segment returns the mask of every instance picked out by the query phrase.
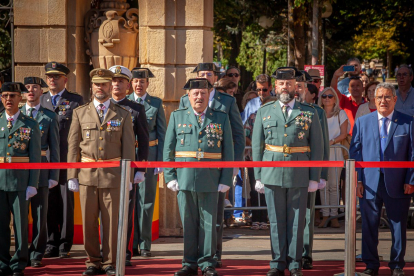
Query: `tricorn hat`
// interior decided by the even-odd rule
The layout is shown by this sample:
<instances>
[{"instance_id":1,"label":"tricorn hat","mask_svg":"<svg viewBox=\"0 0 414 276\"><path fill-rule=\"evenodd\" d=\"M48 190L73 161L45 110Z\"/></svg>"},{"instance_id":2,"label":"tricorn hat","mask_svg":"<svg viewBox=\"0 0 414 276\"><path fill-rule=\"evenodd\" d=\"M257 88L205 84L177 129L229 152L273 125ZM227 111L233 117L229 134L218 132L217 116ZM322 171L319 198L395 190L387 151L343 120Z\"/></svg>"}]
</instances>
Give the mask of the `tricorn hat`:
<instances>
[{"instance_id":1,"label":"tricorn hat","mask_svg":"<svg viewBox=\"0 0 414 276\"><path fill-rule=\"evenodd\" d=\"M296 73L299 71L294 67L280 67L273 73L272 77L278 80L287 80L296 79L296 77L300 74Z\"/></svg>"},{"instance_id":2,"label":"tricorn hat","mask_svg":"<svg viewBox=\"0 0 414 276\"><path fill-rule=\"evenodd\" d=\"M213 63L200 63L194 68L195 69L191 72L194 73L201 71L212 71L218 73L220 73L220 68L219 68Z\"/></svg>"},{"instance_id":3,"label":"tricorn hat","mask_svg":"<svg viewBox=\"0 0 414 276\"><path fill-rule=\"evenodd\" d=\"M48 87L44 80L42 78L38 77L25 77L24 80L24 85L29 84L37 84L44 88L47 88Z\"/></svg>"},{"instance_id":4,"label":"tricorn hat","mask_svg":"<svg viewBox=\"0 0 414 276\"><path fill-rule=\"evenodd\" d=\"M2 85L0 93L7 92L12 92L27 93L28 91L23 83L19 82L6 82Z\"/></svg>"},{"instance_id":5,"label":"tricorn hat","mask_svg":"<svg viewBox=\"0 0 414 276\"><path fill-rule=\"evenodd\" d=\"M60 63L54 62L50 62L45 65L45 73L46 75L50 74L65 75L69 74L70 72L69 68Z\"/></svg>"},{"instance_id":6,"label":"tricorn hat","mask_svg":"<svg viewBox=\"0 0 414 276\"><path fill-rule=\"evenodd\" d=\"M303 82L311 82L313 79L312 78L307 71L303 70L301 70L299 71L303 74L302 75L303 80L298 80L296 81Z\"/></svg>"},{"instance_id":7,"label":"tricorn hat","mask_svg":"<svg viewBox=\"0 0 414 276\"><path fill-rule=\"evenodd\" d=\"M196 89L209 89L213 88L213 87L207 79L203 78L192 78L194 79L189 79L183 88L183 89L187 90Z\"/></svg>"},{"instance_id":8,"label":"tricorn hat","mask_svg":"<svg viewBox=\"0 0 414 276\"><path fill-rule=\"evenodd\" d=\"M132 78L136 78L140 79L145 78L155 78L154 74L149 70L151 69L146 68L135 67L132 71Z\"/></svg>"}]
</instances>

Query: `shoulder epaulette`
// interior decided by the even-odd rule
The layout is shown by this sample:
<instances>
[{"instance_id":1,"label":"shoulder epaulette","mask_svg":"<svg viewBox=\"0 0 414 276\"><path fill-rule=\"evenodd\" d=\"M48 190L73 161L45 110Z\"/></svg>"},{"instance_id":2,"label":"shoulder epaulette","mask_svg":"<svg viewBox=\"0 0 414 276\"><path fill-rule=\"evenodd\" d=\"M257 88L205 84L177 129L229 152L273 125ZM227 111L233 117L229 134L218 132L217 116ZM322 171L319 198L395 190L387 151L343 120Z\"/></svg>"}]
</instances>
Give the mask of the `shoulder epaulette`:
<instances>
[{"instance_id":1,"label":"shoulder epaulette","mask_svg":"<svg viewBox=\"0 0 414 276\"><path fill-rule=\"evenodd\" d=\"M36 123L38 122L33 118L30 118L30 117L22 113L23 118L33 122L37 122Z\"/></svg>"},{"instance_id":2,"label":"shoulder epaulette","mask_svg":"<svg viewBox=\"0 0 414 276\"><path fill-rule=\"evenodd\" d=\"M187 110L189 108L185 106L186 107L180 108L179 108L173 111Z\"/></svg>"},{"instance_id":3,"label":"shoulder epaulette","mask_svg":"<svg viewBox=\"0 0 414 276\"><path fill-rule=\"evenodd\" d=\"M120 105L116 103L113 103L115 106L120 108L124 110L129 112L127 109Z\"/></svg>"},{"instance_id":4,"label":"shoulder epaulette","mask_svg":"<svg viewBox=\"0 0 414 276\"><path fill-rule=\"evenodd\" d=\"M274 104L276 101L276 100L272 101L266 103L260 107L260 108L270 105Z\"/></svg>"},{"instance_id":5,"label":"shoulder epaulette","mask_svg":"<svg viewBox=\"0 0 414 276\"><path fill-rule=\"evenodd\" d=\"M89 102L87 103L86 103L75 108L74 110L75 110L88 106L90 102Z\"/></svg>"}]
</instances>

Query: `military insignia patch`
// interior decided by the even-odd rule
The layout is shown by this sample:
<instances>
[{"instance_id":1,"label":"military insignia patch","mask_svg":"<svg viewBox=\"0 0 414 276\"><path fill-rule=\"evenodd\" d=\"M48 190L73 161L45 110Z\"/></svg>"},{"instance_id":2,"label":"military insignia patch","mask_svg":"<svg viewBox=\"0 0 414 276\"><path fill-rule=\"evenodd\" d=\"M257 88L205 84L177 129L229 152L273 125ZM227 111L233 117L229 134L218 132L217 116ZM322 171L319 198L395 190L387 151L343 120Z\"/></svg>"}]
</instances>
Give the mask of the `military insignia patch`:
<instances>
[{"instance_id":1,"label":"military insignia patch","mask_svg":"<svg viewBox=\"0 0 414 276\"><path fill-rule=\"evenodd\" d=\"M57 65L54 61L52 64L52 68L55 69L56 69L56 65Z\"/></svg>"},{"instance_id":2,"label":"military insignia patch","mask_svg":"<svg viewBox=\"0 0 414 276\"><path fill-rule=\"evenodd\" d=\"M98 72L97 73L99 77L100 77L104 76L104 72L102 70L98 70Z\"/></svg>"},{"instance_id":3,"label":"military insignia patch","mask_svg":"<svg viewBox=\"0 0 414 276\"><path fill-rule=\"evenodd\" d=\"M121 67L119 66L117 66L115 70L115 73L120 74L122 71Z\"/></svg>"}]
</instances>

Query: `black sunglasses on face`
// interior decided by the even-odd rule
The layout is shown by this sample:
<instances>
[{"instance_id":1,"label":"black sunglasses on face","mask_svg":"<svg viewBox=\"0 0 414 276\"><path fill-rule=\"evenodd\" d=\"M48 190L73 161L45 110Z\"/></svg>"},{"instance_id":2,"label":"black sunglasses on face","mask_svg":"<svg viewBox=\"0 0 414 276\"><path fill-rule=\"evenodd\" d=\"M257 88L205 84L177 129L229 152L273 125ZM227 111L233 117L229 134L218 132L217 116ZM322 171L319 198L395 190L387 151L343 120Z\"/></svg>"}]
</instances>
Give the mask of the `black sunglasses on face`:
<instances>
[{"instance_id":1,"label":"black sunglasses on face","mask_svg":"<svg viewBox=\"0 0 414 276\"><path fill-rule=\"evenodd\" d=\"M258 88L257 91L267 92L269 90L266 88Z\"/></svg>"},{"instance_id":2,"label":"black sunglasses on face","mask_svg":"<svg viewBox=\"0 0 414 276\"><path fill-rule=\"evenodd\" d=\"M322 96L323 99L329 98L330 99L334 98L334 95L330 95L332 94L328 95L325 94L323 95Z\"/></svg>"},{"instance_id":3,"label":"black sunglasses on face","mask_svg":"<svg viewBox=\"0 0 414 276\"><path fill-rule=\"evenodd\" d=\"M241 76L237 73L228 73L227 76L230 77L238 77Z\"/></svg>"}]
</instances>

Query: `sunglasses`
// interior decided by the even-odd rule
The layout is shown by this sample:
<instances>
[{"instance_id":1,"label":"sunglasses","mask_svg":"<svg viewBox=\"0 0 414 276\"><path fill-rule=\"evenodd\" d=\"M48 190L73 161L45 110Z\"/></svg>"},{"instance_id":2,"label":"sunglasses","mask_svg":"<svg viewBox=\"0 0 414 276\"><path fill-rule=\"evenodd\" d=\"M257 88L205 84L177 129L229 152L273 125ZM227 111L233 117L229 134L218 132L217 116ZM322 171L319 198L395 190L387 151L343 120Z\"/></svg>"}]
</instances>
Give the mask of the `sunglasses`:
<instances>
[{"instance_id":1,"label":"sunglasses","mask_svg":"<svg viewBox=\"0 0 414 276\"><path fill-rule=\"evenodd\" d=\"M237 73L230 73L226 75L229 77L237 77L241 76Z\"/></svg>"},{"instance_id":2,"label":"sunglasses","mask_svg":"<svg viewBox=\"0 0 414 276\"><path fill-rule=\"evenodd\" d=\"M13 99L17 97L19 95L17 94L3 94L0 96L4 99L8 99L7 98Z\"/></svg>"},{"instance_id":3,"label":"sunglasses","mask_svg":"<svg viewBox=\"0 0 414 276\"><path fill-rule=\"evenodd\" d=\"M325 94L321 96L323 99L329 98L330 99L334 98L334 95L330 95L332 94L328 95Z\"/></svg>"},{"instance_id":4,"label":"sunglasses","mask_svg":"<svg viewBox=\"0 0 414 276\"><path fill-rule=\"evenodd\" d=\"M266 88L259 88L255 91L259 91L266 92L269 90Z\"/></svg>"}]
</instances>

